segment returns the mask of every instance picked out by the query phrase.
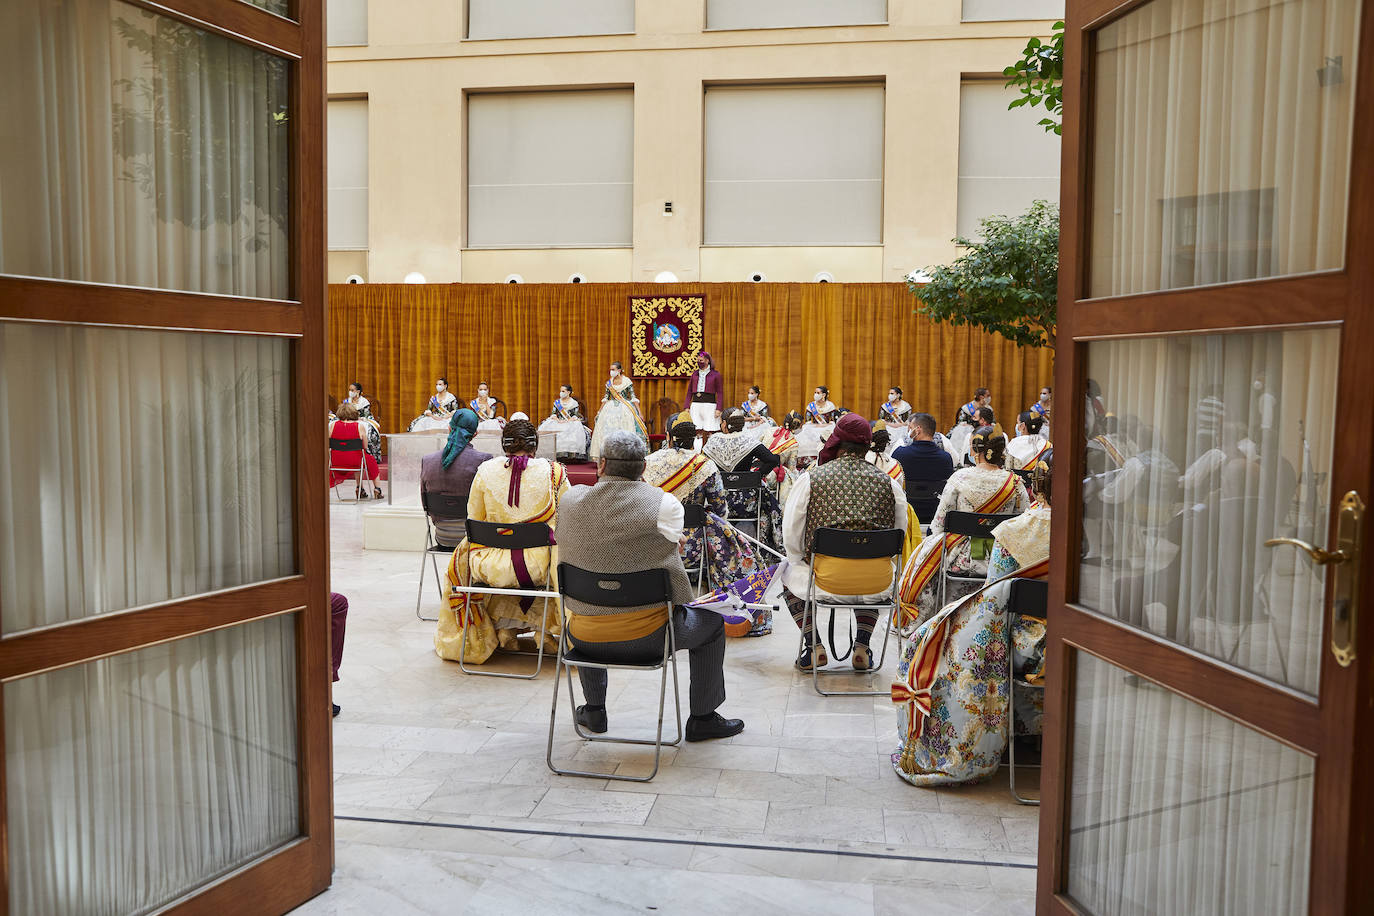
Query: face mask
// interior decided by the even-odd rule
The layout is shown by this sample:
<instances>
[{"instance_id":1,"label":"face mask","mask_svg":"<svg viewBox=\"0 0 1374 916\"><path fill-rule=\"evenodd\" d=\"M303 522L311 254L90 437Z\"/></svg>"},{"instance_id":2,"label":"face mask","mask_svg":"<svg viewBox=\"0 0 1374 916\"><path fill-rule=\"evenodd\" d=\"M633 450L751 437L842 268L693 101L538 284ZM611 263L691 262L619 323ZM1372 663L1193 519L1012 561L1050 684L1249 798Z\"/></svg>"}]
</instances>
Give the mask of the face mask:
<instances>
[{"instance_id":1,"label":"face mask","mask_svg":"<svg viewBox=\"0 0 1374 916\"><path fill-rule=\"evenodd\" d=\"M1255 379L1252 384L1253 389L1258 392L1263 390L1263 382L1259 379Z\"/></svg>"},{"instance_id":2,"label":"face mask","mask_svg":"<svg viewBox=\"0 0 1374 916\"><path fill-rule=\"evenodd\" d=\"M348 395L348 400L357 400L359 396L359 392L350 391Z\"/></svg>"},{"instance_id":3,"label":"face mask","mask_svg":"<svg viewBox=\"0 0 1374 916\"><path fill-rule=\"evenodd\" d=\"M436 384L436 391L441 393L445 390L445 386L441 384Z\"/></svg>"},{"instance_id":4,"label":"face mask","mask_svg":"<svg viewBox=\"0 0 1374 916\"><path fill-rule=\"evenodd\" d=\"M614 378L619 376L619 370L615 369L610 369L610 377Z\"/></svg>"}]
</instances>

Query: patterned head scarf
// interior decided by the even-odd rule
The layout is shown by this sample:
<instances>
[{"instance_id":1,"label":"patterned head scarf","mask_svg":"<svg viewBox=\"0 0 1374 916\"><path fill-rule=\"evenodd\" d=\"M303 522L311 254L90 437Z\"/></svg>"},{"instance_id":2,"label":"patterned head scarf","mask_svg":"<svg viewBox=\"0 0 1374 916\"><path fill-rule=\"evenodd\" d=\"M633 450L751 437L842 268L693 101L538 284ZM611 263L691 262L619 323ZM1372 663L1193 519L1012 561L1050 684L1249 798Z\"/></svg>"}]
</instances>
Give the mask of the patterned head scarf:
<instances>
[{"instance_id":1,"label":"patterned head scarf","mask_svg":"<svg viewBox=\"0 0 1374 916\"><path fill-rule=\"evenodd\" d=\"M837 421L835 429L820 452L817 464L824 464L837 457L840 445L844 443L854 443L868 445L871 441L871 430L868 421L857 413L849 412Z\"/></svg>"},{"instance_id":2,"label":"patterned head scarf","mask_svg":"<svg viewBox=\"0 0 1374 916\"><path fill-rule=\"evenodd\" d=\"M442 466L446 469L451 466L458 456L469 444L471 439L477 430L479 423L477 416L473 411L467 408L463 408L456 411L450 421L450 434L443 451L441 460Z\"/></svg>"}]
</instances>

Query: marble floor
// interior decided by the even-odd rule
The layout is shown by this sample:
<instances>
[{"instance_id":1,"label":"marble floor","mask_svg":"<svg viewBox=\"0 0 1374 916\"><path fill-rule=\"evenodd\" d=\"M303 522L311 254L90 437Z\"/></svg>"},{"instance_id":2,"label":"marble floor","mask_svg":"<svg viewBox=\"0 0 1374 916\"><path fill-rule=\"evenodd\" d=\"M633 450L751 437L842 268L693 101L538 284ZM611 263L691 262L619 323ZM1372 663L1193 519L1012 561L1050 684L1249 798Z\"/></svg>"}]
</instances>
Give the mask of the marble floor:
<instances>
[{"instance_id":1,"label":"marble floor","mask_svg":"<svg viewBox=\"0 0 1374 916\"><path fill-rule=\"evenodd\" d=\"M554 776L544 762L553 682L550 664L536 682L472 678L432 652L433 624L415 619L419 554L361 549L361 506L331 506L332 585L351 599L345 655L334 698L344 709L334 723L336 866L332 888L296 911L300 914L522 913L703 913L744 906L753 914L1032 913L1038 809L1011 801L1004 772L993 782L968 788L917 789L898 780L887 761L895 741L895 709L886 698L821 698L792 667L797 629L783 616L770 637L729 641L726 670L728 698L721 712L745 719L747 729L735 738L665 749L662 769L649 784ZM657 708L657 683L650 675L613 672L608 705L612 729L651 734ZM576 739L561 702L555 753L557 758L640 775L652 764L652 748L592 744ZM425 614L434 615L439 599L431 581L425 599Z\"/></svg>"}]
</instances>

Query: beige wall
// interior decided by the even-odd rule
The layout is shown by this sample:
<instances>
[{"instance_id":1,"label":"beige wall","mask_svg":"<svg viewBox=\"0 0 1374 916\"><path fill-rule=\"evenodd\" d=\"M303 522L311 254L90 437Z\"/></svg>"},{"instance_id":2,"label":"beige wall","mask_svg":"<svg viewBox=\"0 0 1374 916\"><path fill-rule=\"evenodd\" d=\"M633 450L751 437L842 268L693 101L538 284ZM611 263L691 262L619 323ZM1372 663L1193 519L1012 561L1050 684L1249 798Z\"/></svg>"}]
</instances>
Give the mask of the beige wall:
<instances>
[{"instance_id":1,"label":"beige wall","mask_svg":"<svg viewBox=\"0 0 1374 916\"><path fill-rule=\"evenodd\" d=\"M603 281L649 280L666 269L685 281L730 281L762 269L770 280L807 280L823 269L846 281L897 281L910 270L952 258L957 209L960 78L999 72L1018 55L1028 35L1049 33L1049 21L960 23L962 0L888 0L888 25L703 32L704 0L638 1L635 35L471 41L461 40L462 4L448 0L370 0L367 47L330 48L327 84L331 97L367 97L369 104L369 281L394 282L417 270L431 282L498 282L513 272L530 281L563 282L575 269ZM701 248L703 85L715 82L838 80L878 79L886 83L883 242L880 248ZM465 92L487 89L634 86L633 248L629 249L463 251ZM663 201L673 201L673 215L663 216Z\"/></svg>"}]
</instances>

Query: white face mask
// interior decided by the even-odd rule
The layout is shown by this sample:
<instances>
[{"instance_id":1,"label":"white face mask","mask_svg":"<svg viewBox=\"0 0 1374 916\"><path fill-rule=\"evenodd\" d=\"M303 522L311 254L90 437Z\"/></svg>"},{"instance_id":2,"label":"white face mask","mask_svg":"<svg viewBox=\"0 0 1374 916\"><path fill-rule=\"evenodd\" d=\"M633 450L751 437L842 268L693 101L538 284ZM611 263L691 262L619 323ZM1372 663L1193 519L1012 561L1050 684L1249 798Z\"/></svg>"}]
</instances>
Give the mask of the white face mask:
<instances>
[{"instance_id":1,"label":"white face mask","mask_svg":"<svg viewBox=\"0 0 1374 916\"><path fill-rule=\"evenodd\" d=\"M348 394L348 400L352 400L354 401L358 399L360 395L358 392L352 391L350 390Z\"/></svg>"},{"instance_id":2,"label":"white face mask","mask_svg":"<svg viewBox=\"0 0 1374 916\"><path fill-rule=\"evenodd\" d=\"M436 391L441 393L445 390L445 386L442 384L436 384Z\"/></svg>"},{"instance_id":3,"label":"white face mask","mask_svg":"<svg viewBox=\"0 0 1374 916\"><path fill-rule=\"evenodd\" d=\"M478 391L478 399L486 399L488 396L488 391L480 389Z\"/></svg>"},{"instance_id":4,"label":"white face mask","mask_svg":"<svg viewBox=\"0 0 1374 916\"><path fill-rule=\"evenodd\" d=\"M610 371L610 377L614 379L619 376L620 372L618 369L612 368Z\"/></svg>"}]
</instances>

